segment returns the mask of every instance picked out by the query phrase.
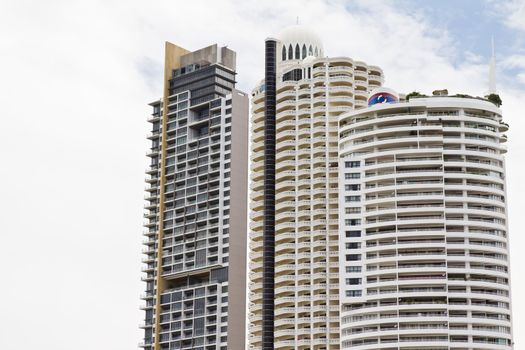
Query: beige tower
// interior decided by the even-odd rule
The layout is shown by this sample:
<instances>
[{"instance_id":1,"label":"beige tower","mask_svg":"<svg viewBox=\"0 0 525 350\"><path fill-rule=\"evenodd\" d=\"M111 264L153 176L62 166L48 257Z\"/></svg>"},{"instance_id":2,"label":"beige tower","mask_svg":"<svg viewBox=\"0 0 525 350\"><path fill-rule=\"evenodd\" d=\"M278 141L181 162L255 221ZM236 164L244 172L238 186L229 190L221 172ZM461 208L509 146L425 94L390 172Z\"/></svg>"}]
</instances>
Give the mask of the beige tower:
<instances>
[{"instance_id":1,"label":"beige tower","mask_svg":"<svg viewBox=\"0 0 525 350\"><path fill-rule=\"evenodd\" d=\"M317 36L301 26L294 26L284 30L276 39L271 38L266 40L266 79L253 91L252 110L251 174L250 221L250 268L249 345L251 349L340 349L338 251L339 247L338 214L338 119L341 114L367 105L368 91L383 84L382 69L345 57L325 58L322 43Z\"/></svg>"}]
</instances>

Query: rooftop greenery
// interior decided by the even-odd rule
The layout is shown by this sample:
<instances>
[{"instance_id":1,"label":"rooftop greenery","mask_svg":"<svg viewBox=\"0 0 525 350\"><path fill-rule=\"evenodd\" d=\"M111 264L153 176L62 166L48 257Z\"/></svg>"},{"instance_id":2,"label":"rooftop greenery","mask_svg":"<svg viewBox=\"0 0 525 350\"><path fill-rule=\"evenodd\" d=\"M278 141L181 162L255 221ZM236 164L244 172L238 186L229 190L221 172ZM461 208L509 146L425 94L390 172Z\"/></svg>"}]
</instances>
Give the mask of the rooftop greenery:
<instances>
[{"instance_id":1,"label":"rooftop greenery","mask_svg":"<svg viewBox=\"0 0 525 350\"><path fill-rule=\"evenodd\" d=\"M484 97L482 97L476 96L476 97L466 94L461 94L449 95L445 96L443 95L433 96L429 96L421 93L417 91L409 92L406 96L406 101L408 101L412 98L416 98L437 97L449 97L466 98L470 98L487 101L492 103L498 107L502 106L502 101L499 95L497 94L490 94Z\"/></svg>"}]
</instances>

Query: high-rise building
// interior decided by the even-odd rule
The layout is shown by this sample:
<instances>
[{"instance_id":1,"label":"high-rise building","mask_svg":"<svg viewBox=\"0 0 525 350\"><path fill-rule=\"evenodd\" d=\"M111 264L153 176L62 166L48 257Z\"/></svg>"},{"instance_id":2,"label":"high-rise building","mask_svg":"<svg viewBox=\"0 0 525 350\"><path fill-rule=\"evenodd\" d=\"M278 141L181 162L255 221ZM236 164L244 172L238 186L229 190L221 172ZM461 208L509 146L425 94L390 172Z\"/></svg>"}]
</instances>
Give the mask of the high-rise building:
<instances>
[{"instance_id":1,"label":"high-rise building","mask_svg":"<svg viewBox=\"0 0 525 350\"><path fill-rule=\"evenodd\" d=\"M340 156L339 194L341 315L341 341L343 349L416 349L451 350L512 349L509 255L505 175L506 132L509 126L502 121L501 110L491 103L482 99L435 96L424 98L411 98L408 102L375 104L368 108L344 114L341 119L339 148ZM395 93L382 89L371 95L370 102L396 102Z\"/></svg>"},{"instance_id":2,"label":"high-rise building","mask_svg":"<svg viewBox=\"0 0 525 350\"><path fill-rule=\"evenodd\" d=\"M235 51L214 45L192 52L166 42L163 98L152 103L153 113L149 120L152 125L152 132L148 137L151 141L151 164L147 171L147 193L144 270L146 286L145 305L144 342L139 345L146 350L183 349L216 350L244 349L245 345L247 200L248 136L248 95L235 89Z\"/></svg>"},{"instance_id":3,"label":"high-rise building","mask_svg":"<svg viewBox=\"0 0 525 350\"><path fill-rule=\"evenodd\" d=\"M342 113L367 106L368 91L383 84L382 69L345 57L325 57L321 40L305 28L297 25L286 29L275 38L267 39L265 45L265 78L252 92L252 141L250 239L250 272L249 343L251 349L340 349L339 309L339 295L338 122Z\"/></svg>"}]
</instances>

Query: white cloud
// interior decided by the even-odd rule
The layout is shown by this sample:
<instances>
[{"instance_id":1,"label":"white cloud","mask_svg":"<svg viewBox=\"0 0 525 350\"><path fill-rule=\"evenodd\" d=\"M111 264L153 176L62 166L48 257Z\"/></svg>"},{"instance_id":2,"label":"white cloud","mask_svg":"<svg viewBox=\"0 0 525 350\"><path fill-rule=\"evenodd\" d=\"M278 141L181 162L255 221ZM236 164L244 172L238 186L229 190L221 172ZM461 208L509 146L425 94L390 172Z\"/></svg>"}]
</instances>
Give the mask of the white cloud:
<instances>
[{"instance_id":1,"label":"white cloud","mask_svg":"<svg viewBox=\"0 0 525 350\"><path fill-rule=\"evenodd\" d=\"M525 71L524 73L520 73L516 76L519 81L523 84L525 85Z\"/></svg>"},{"instance_id":2,"label":"white cloud","mask_svg":"<svg viewBox=\"0 0 525 350\"><path fill-rule=\"evenodd\" d=\"M521 69L525 69L525 55L516 54L506 57L502 62L498 63L503 67L507 69L511 69L516 68Z\"/></svg>"},{"instance_id":3,"label":"white cloud","mask_svg":"<svg viewBox=\"0 0 525 350\"><path fill-rule=\"evenodd\" d=\"M341 0L323 2L315 0L265 1L244 0L191 2L158 1L146 3L136 0L122 2L107 0L76 1L54 0L43 2L12 0L0 4L0 86L2 126L0 136L3 163L0 172L3 252L0 256L4 280L0 295L0 326L4 331L3 347L13 350L34 348L79 349L107 348L117 350L135 348L141 334L137 327L143 315L139 310L141 233L145 159L148 103L160 97L163 41L168 40L192 50L217 42L237 51L239 88L249 91L263 75L263 40L300 17L301 23L310 25L324 40L325 52L330 55L344 55L381 66L386 73L386 84L402 92L417 90L428 93L435 89L447 88L452 92L482 95L486 89L487 67L483 62L472 59L458 65L451 64L458 53L445 28L432 27L422 14L406 9L395 2L357 1L349 5ZM520 111L523 92L501 86L505 115L511 125L508 160L511 207L512 242L516 248L525 243L519 232L525 225L519 211L524 205L525 186L518 180L524 165L525 138L519 138L525 127ZM515 297L516 330L525 324L523 318L524 303ZM525 293L524 282L514 279L514 296ZM514 247L514 267L524 263ZM516 331L517 344L525 342Z\"/></svg>"},{"instance_id":4,"label":"white cloud","mask_svg":"<svg viewBox=\"0 0 525 350\"><path fill-rule=\"evenodd\" d=\"M511 0L503 2L494 0L490 2L492 2L496 9L500 14L504 16L505 22L506 25L511 28L520 30L525 31L525 0Z\"/></svg>"}]
</instances>

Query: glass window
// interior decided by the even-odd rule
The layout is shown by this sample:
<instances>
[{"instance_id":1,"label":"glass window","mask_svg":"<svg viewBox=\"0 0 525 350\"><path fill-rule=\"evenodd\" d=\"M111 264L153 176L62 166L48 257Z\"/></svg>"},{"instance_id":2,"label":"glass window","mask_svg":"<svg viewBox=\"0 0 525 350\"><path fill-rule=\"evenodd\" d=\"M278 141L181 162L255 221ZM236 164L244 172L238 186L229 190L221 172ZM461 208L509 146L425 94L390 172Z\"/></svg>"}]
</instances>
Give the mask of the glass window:
<instances>
[{"instance_id":1,"label":"glass window","mask_svg":"<svg viewBox=\"0 0 525 350\"><path fill-rule=\"evenodd\" d=\"M359 191L360 189L360 184L348 184L346 185L345 186L345 190L348 191Z\"/></svg>"},{"instance_id":2,"label":"glass window","mask_svg":"<svg viewBox=\"0 0 525 350\"><path fill-rule=\"evenodd\" d=\"M360 161L346 161L345 164L345 168L355 168L360 167Z\"/></svg>"},{"instance_id":3,"label":"glass window","mask_svg":"<svg viewBox=\"0 0 525 350\"><path fill-rule=\"evenodd\" d=\"M346 231L346 236L347 238L351 238L360 237L361 235L361 231L353 230L355 231Z\"/></svg>"},{"instance_id":4,"label":"glass window","mask_svg":"<svg viewBox=\"0 0 525 350\"><path fill-rule=\"evenodd\" d=\"M359 242L350 242L345 244L347 250L348 249L359 249L361 245L361 243Z\"/></svg>"},{"instance_id":5,"label":"glass window","mask_svg":"<svg viewBox=\"0 0 525 350\"><path fill-rule=\"evenodd\" d=\"M361 266L347 266L346 268L346 272L349 273L357 272L361 272Z\"/></svg>"},{"instance_id":6,"label":"glass window","mask_svg":"<svg viewBox=\"0 0 525 350\"><path fill-rule=\"evenodd\" d=\"M345 209L345 213L348 214L352 214L359 213L361 212L361 208L359 207L348 207L346 208Z\"/></svg>"},{"instance_id":7,"label":"glass window","mask_svg":"<svg viewBox=\"0 0 525 350\"><path fill-rule=\"evenodd\" d=\"M345 179L359 179L360 177L360 173L345 173Z\"/></svg>"},{"instance_id":8,"label":"glass window","mask_svg":"<svg viewBox=\"0 0 525 350\"><path fill-rule=\"evenodd\" d=\"M346 280L346 284L349 285L357 285L361 284L361 279L359 278L347 278Z\"/></svg>"},{"instance_id":9,"label":"glass window","mask_svg":"<svg viewBox=\"0 0 525 350\"><path fill-rule=\"evenodd\" d=\"M346 261L357 261L361 260L361 254L347 254L346 257Z\"/></svg>"},{"instance_id":10,"label":"glass window","mask_svg":"<svg viewBox=\"0 0 525 350\"><path fill-rule=\"evenodd\" d=\"M360 290L347 290L346 292L346 296L349 297L360 297L362 295L362 291Z\"/></svg>"},{"instance_id":11,"label":"glass window","mask_svg":"<svg viewBox=\"0 0 525 350\"><path fill-rule=\"evenodd\" d=\"M361 224L361 220L359 219L346 219L345 221L345 225L350 226L356 226Z\"/></svg>"}]
</instances>

